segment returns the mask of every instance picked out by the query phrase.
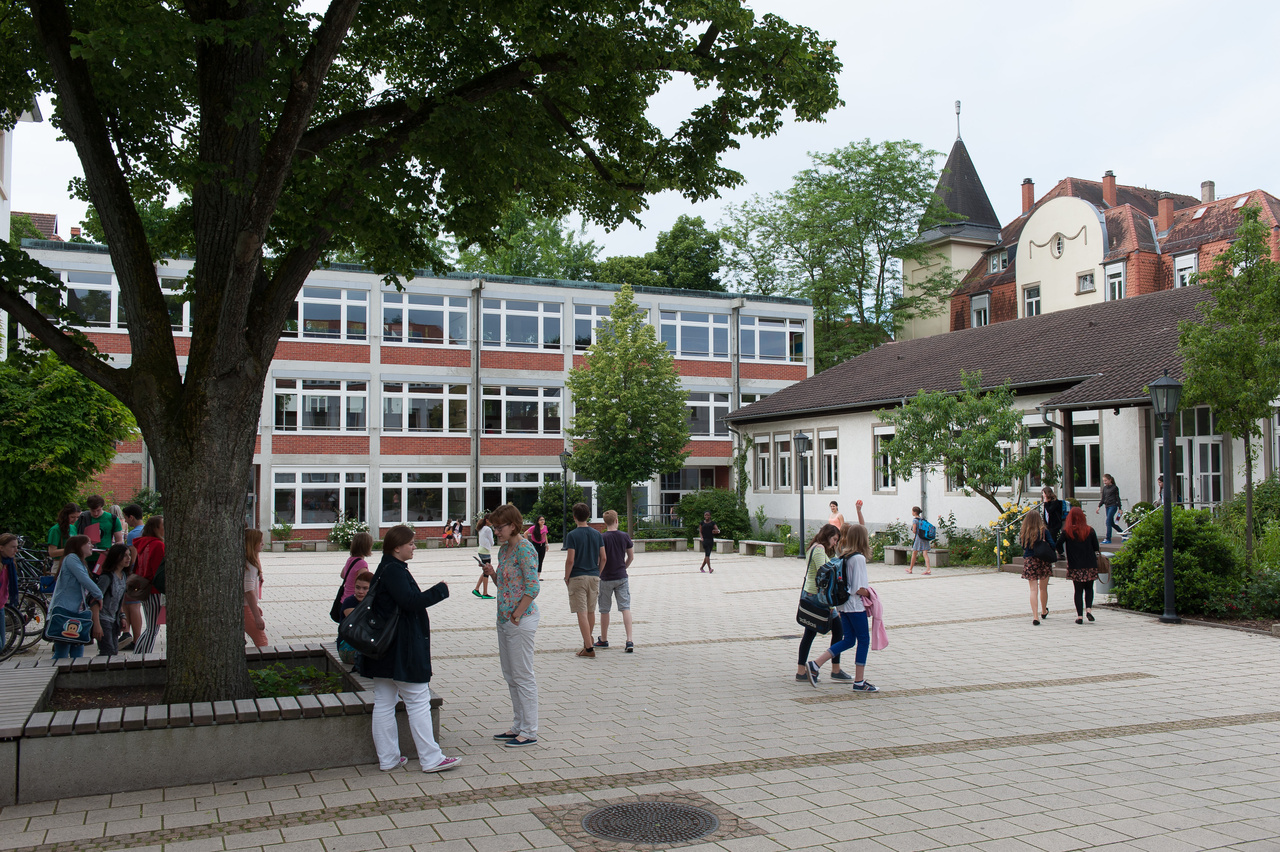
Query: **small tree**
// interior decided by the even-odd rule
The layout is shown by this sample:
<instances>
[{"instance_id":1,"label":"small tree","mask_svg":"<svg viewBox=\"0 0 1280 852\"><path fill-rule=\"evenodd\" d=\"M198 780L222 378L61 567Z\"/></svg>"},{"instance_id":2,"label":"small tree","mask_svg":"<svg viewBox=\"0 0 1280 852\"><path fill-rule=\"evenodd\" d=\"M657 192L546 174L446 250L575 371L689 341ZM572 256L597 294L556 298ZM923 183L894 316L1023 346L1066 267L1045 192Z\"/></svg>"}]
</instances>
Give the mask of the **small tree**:
<instances>
[{"instance_id":1,"label":"small tree","mask_svg":"<svg viewBox=\"0 0 1280 852\"><path fill-rule=\"evenodd\" d=\"M534 523L539 516L545 516L549 539L563 541L565 531L575 525L571 515L572 506L576 503L584 501L585 493L581 486L575 483L565 484L558 480L546 482L539 491L537 499L525 520L528 525Z\"/></svg>"},{"instance_id":2,"label":"small tree","mask_svg":"<svg viewBox=\"0 0 1280 852\"><path fill-rule=\"evenodd\" d=\"M996 495L999 490L1013 486L1017 491L1025 477L1040 469L1042 452L1039 446L1029 446L1025 454L1019 451L1029 440L1029 431L1023 423L1022 414L1013 407L1014 395L1009 383L989 391L982 387L980 370L970 373L962 371L962 389L956 393L920 391L900 409L880 411L879 417L895 426L895 434L887 449L892 467L900 478L910 480L917 470L939 467L966 494L975 494L987 500L999 513L1003 507Z\"/></svg>"},{"instance_id":3,"label":"small tree","mask_svg":"<svg viewBox=\"0 0 1280 852\"><path fill-rule=\"evenodd\" d=\"M574 443L571 468L582 477L599 482L632 485L658 474L678 471L689 454L685 449L689 439L685 392L681 387L672 356L636 304L631 287L624 285L615 299L609 319L603 321L597 333L597 341L586 351L585 364L570 371L566 383L572 394L575 410L572 424L567 431ZM630 486L626 493L627 530L633 529L634 501Z\"/></svg>"},{"instance_id":4,"label":"small tree","mask_svg":"<svg viewBox=\"0 0 1280 852\"><path fill-rule=\"evenodd\" d=\"M116 454L116 442L135 436L137 427L128 411L117 400L48 354L26 369L13 362L0 363L0 532L37 533L47 529L63 505L74 498L83 484L109 467Z\"/></svg>"},{"instance_id":5,"label":"small tree","mask_svg":"<svg viewBox=\"0 0 1280 852\"><path fill-rule=\"evenodd\" d=\"M1270 417L1273 402L1280 394L1280 265L1270 259L1270 229L1260 221L1260 208L1251 206L1243 208L1235 242L1215 260L1208 270L1196 276L1196 281L1214 296L1199 306L1204 320L1180 322L1179 349L1186 373L1185 402L1211 406L1222 429L1245 440L1245 550L1249 558L1253 549L1252 467L1257 448L1254 439L1262 438L1261 423Z\"/></svg>"}]
</instances>

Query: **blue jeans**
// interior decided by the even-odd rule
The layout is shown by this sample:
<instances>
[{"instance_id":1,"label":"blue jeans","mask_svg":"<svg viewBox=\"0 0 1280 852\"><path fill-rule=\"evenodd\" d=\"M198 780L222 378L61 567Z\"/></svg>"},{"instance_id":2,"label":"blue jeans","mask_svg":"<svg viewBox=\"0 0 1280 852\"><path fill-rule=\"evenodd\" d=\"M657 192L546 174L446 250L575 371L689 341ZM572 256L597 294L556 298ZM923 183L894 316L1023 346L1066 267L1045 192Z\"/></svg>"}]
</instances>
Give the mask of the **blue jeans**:
<instances>
[{"instance_id":1,"label":"blue jeans","mask_svg":"<svg viewBox=\"0 0 1280 852\"><path fill-rule=\"evenodd\" d=\"M840 612L839 616L843 634L843 638L830 646L829 650L833 655L837 655L856 646L855 659L856 666L865 666L869 650L870 640L869 620L865 612Z\"/></svg>"},{"instance_id":2,"label":"blue jeans","mask_svg":"<svg viewBox=\"0 0 1280 852\"><path fill-rule=\"evenodd\" d=\"M1117 533L1121 529L1115 521L1117 514L1119 510L1119 506L1108 505L1106 508L1106 539L1109 541L1112 537L1112 532L1113 526Z\"/></svg>"},{"instance_id":3,"label":"blue jeans","mask_svg":"<svg viewBox=\"0 0 1280 852\"><path fill-rule=\"evenodd\" d=\"M83 656L85 645L75 643L57 642L56 640L53 644L53 659L68 658L75 659Z\"/></svg>"}]
</instances>

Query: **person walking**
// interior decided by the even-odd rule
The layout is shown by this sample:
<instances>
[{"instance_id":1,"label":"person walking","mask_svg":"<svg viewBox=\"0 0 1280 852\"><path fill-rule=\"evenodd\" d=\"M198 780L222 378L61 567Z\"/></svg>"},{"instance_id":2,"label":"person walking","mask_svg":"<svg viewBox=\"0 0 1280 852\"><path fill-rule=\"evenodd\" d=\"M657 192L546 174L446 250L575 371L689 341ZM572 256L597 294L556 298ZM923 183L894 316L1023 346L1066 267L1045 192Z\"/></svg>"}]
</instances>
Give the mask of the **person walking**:
<instances>
[{"instance_id":1,"label":"person walking","mask_svg":"<svg viewBox=\"0 0 1280 852\"><path fill-rule=\"evenodd\" d=\"M1064 541L1062 531L1067 515L1071 508L1070 504L1057 498L1053 488L1046 486L1041 491L1042 500L1040 511L1050 537L1055 543L1059 559L1063 556Z\"/></svg>"},{"instance_id":2,"label":"person walking","mask_svg":"<svg viewBox=\"0 0 1280 852\"><path fill-rule=\"evenodd\" d=\"M55 576L60 570L61 562L65 555L65 544L72 536L77 534L76 521L80 513L80 509L76 503L66 503L59 513L55 523L48 532L46 541L48 555L53 561L52 572Z\"/></svg>"},{"instance_id":3,"label":"person walking","mask_svg":"<svg viewBox=\"0 0 1280 852\"><path fill-rule=\"evenodd\" d=\"M1096 533L1089 524L1082 509L1073 506L1068 514L1064 527L1064 538L1068 578L1074 583L1074 602L1077 614L1076 624L1083 624L1085 617L1090 623L1095 621L1092 611L1094 595L1094 584L1098 577L1098 565L1097 558L1100 548Z\"/></svg>"},{"instance_id":4,"label":"person walking","mask_svg":"<svg viewBox=\"0 0 1280 852\"><path fill-rule=\"evenodd\" d=\"M265 630L265 623L259 599L262 582L262 569L260 556L263 546L263 534L261 530L247 529L245 533L245 565L243 583L244 604L243 609L245 633L250 637L256 647L264 647L270 644Z\"/></svg>"},{"instance_id":5,"label":"person walking","mask_svg":"<svg viewBox=\"0 0 1280 852\"><path fill-rule=\"evenodd\" d=\"M354 595L354 587L360 573L368 570L367 560L372 553L373 539L371 534L367 532L358 532L353 536L348 558L344 564L341 574L343 585L343 600Z\"/></svg>"},{"instance_id":6,"label":"person walking","mask_svg":"<svg viewBox=\"0 0 1280 852\"><path fill-rule=\"evenodd\" d=\"M507 747L522 747L536 744L538 737L538 690L533 668L535 637L540 615L535 600L540 590L536 549L522 534L523 517L513 504L505 504L489 515L495 536L500 545L497 570L486 568L494 576L497 595L497 635L501 669L509 689L513 710L513 722L505 732L493 736L504 741Z\"/></svg>"},{"instance_id":7,"label":"person walking","mask_svg":"<svg viewBox=\"0 0 1280 852\"><path fill-rule=\"evenodd\" d=\"M83 612L88 604L91 611L92 619L91 638L99 641L104 634L99 618L99 611L103 593L89 573L85 562L92 552L93 546L87 535L72 535L65 543L63 561L50 602L50 611L57 607L72 612ZM76 643L53 641L53 659L82 657L85 645Z\"/></svg>"},{"instance_id":8,"label":"person walking","mask_svg":"<svg viewBox=\"0 0 1280 852\"><path fill-rule=\"evenodd\" d=\"M841 529L829 522L819 529L809 545L803 591L810 594L817 594L816 576L819 568L835 555L839 546ZM815 628L805 627L799 646L796 680L807 682L809 678L807 663L813 642L819 633ZM834 654L831 659L832 665L831 680L852 682L854 678L840 668L840 654ZM831 645L839 644L844 637L840 617L833 612L830 624Z\"/></svg>"},{"instance_id":9,"label":"person walking","mask_svg":"<svg viewBox=\"0 0 1280 852\"><path fill-rule=\"evenodd\" d=\"M494 533L487 515L480 519L478 526L478 551L475 557L481 569L481 573L473 592L475 596L484 599L493 599L493 596L488 594L489 575L491 574L491 552L494 545Z\"/></svg>"},{"instance_id":10,"label":"person walking","mask_svg":"<svg viewBox=\"0 0 1280 852\"><path fill-rule=\"evenodd\" d=\"M539 515L535 523L527 529L525 536L535 549L538 557L538 572L541 573L545 559L547 548L549 530L546 524L545 516Z\"/></svg>"},{"instance_id":11,"label":"person walking","mask_svg":"<svg viewBox=\"0 0 1280 852\"><path fill-rule=\"evenodd\" d=\"M1039 626L1041 618L1046 618L1048 614L1048 584L1053 572L1052 563L1035 555L1036 544L1047 544L1051 549L1055 545L1049 534L1039 511L1033 508L1024 515L1019 536L1019 542L1023 547L1024 567L1021 576L1028 581L1033 625Z\"/></svg>"},{"instance_id":12,"label":"person walking","mask_svg":"<svg viewBox=\"0 0 1280 852\"><path fill-rule=\"evenodd\" d=\"M922 559L923 574L931 574L931 570L928 565L928 552L930 548L930 541L924 537L921 527L921 522L923 518L923 511L920 507L916 506L912 508L913 519L910 527L913 539L911 558L906 573L912 574L918 556Z\"/></svg>"},{"instance_id":13,"label":"person walking","mask_svg":"<svg viewBox=\"0 0 1280 852\"><path fill-rule=\"evenodd\" d=\"M1106 512L1106 537L1102 544L1112 544L1112 528L1119 532L1120 528L1116 520L1121 504L1120 492L1113 477L1109 474L1103 474L1099 505L1095 510L1095 514L1099 513L1105 506Z\"/></svg>"},{"instance_id":14,"label":"person walking","mask_svg":"<svg viewBox=\"0 0 1280 852\"><path fill-rule=\"evenodd\" d=\"M847 524L843 529L839 546L840 554L845 560L845 576L850 598L835 608L840 616L843 638L806 665L810 684L816 688L821 667L835 656L851 649L855 649L855 678L851 689L858 692L879 692L878 688L865 679L865 666L870 648L870 626L864 598L870 595L867 562L871 554L868 531L862 524Z\"/></svg>"},{"instance_id":15,"label":"person walking","mask_svg":"<svg viewBox=\"0 0 1280 852\"><path fill-rule=\"evenodd\" d=\"M602 536L604 544L605 558L601 571L598 598L600 617L600 636L594 644L595 648L609 648L608 632L612 602L615 598L622 617L626 639L624 649L626 653L634 652L628 570L634 559L633 541L627 533L619 530L619 517L615 510L609 509L603 515L606 529Z\"/></svg>"},{"instance_id":16,"label":"person walking","mask_svg":"<svg viewBox=\"0 0 1280 852\"><path fill-rule=\"evenodd\" d=\"M571 509L576 526L565 535L566 556L564 577L569 597L570 610L576 617L583 645L575 656L587 658L595 658L593 639L595 608L598 601L601 569L607 559L602 534L588 525L591 509L584 503L578 502Z\"/></svg>"},{"instance_id":17,"label":"person walking","mask_svg":"<svg viewBox=\"0 0 1280 852\"><path fill-rule=\"evenodd\" d=\"M134 574L150 582L154 581L165 556L164 525L163 516L154 515L146 520L142 534L135 540L136 557ZM142 598L141 602L146 624L144 631L135 639L132 652L143 654L151 653L160 628L161 592L152 586Z\"/></svg>"},{"instance_id":18,"label":"person walking","mask_svg":"<svg viewBox=\"0 0 1280 852\"><path fill-rule=\"evenodd\" d=\"M704 553L704 559L700 567L700 572L709 572L714 573L714 568L711 567L711 554L714 550L715 544L714 538L721 533L718 526L712 522L712 514L708 511L704 512L703 521L699 527L701 545Z\"/></svg>"},{"instance_id":19,"label":"person walking","mask_svg":"<svg viewBox=\"0 0 1280 852\"><path fill-rule=\"evenodd\" d=\"M414 557L416 550L413 528L398 524L389 530L383 541L383 555L375 575L374 610L385 619L395 607L400 609L395 635L387 651L377 660L361 654L356 665L362 675L373 680L374 706L372 713L372 734L381 770L390 771L405 765L409 759L400 753L396 714L397 701L403 701L422 772L436 772L451 769L459 764L460 758L445 756L434 738L430 712L430 682L432 675L430 648L430 627L427 608L449 597L448 587L443 581L422 592L406 564Z\"/></svg>"},{"instance_id":20,"label":"person walking","mask_svg":"<svg viewBox=\"0 0 1280 852\"><path fill-rule=\"evenodd\" d=\"M840 512L838 502L834 500L829 502L830 515L828 524L835 526L838 531L843 528L845 521L844 515Z\"/></svg>"},{"instance_id":21,"label":"person walking","mask_svg":"<svg viewBox=\"0 0 1280 852\"><path fill-rule=\"evenodd\" d=\"M122 603L120 626L121 631L118 642L118 650L127 650L142 633L144 628L142 601L126 598ZM142 509L134 503L123 508L126 531L126 544L133 548L137 538L141 536L144 526ZM132 571L132 564L136 562L136 550L132 550L130 571Z\"/></svg>"}]
</instances>

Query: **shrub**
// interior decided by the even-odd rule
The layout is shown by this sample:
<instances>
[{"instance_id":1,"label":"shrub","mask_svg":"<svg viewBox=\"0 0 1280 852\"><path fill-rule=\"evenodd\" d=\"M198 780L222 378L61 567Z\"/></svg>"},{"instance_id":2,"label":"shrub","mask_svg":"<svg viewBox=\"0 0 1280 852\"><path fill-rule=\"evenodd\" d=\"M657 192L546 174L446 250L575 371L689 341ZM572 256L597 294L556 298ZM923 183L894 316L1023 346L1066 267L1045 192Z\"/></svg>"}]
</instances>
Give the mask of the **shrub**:
<instances>
[{"instance_id":1,"label":"shrub","mask_svg":"<svg viewBox=\"0 0 1280 852\"><path fill-rule=\"evenodd\" d=\"M575 524L571 514L572 506L576 503L585 501L585 493L580 485L571 483L565 488L560 480L546 482L539 491L537 500L525 518L528 523L533 523L540 515L546 518L549 540L562 542L566 529L572 529Z\"/></svg>"},{"instance_id":2,"label":"shrub","mask_svg":"<svg viewBox=\"0 0 1280 852\"><path fill-rule=\"evenodd\" d=\"M351 518L345 518L337 521L331 529L328 535L328 541L348 550L351 546L352 540L357 533L370 531L367 523Z\"/></svg>"},{"instance_id":3,"label":"shrub","mask_svg":"<svg viewBox=\"0 0 1280 852\"><path fill-rule=\"evenodd\" d=\"M1240 594L1246 581L1240 554L1221 526L1215 524L1208 510L1190 511L1176 506L1173 510L1173 563L1177 609L1184 613L1223 614L1226 602ZM1164 607L1163 526L1159 514L1151 514L1133 527L1131 536L1125 547L1113 558L1113 590L1120 606L1150 612L1162 612Z\"/></svg>"},{"instance_id":4,"label":"shrub","mask_svg":"<svg viewBox=\"0 0 1280 852\"><path fill-rule=\"evenodd\" d=\"M160 492L149 487L143 487L136 492L124 505L134 504L140 507L143 513L144 519L153 515L163 514L162 499Z\"/></svg>"},{"instance_id":5,"label":"shrub","mask_svg":"<svg viewBox=\"0 0 1280 852\"><path fill-rule=\"evenodd\" d=\"M280 541L288 541L292 539L293 525L282 522L277 522L270 527L270 537L273 542Z\"/></svg>"},{"instance_id":6,"label":"shrub","mask_svg":"<svg viewBox=\"0 0 1280 852\"><path fill-rule=\"evenodd\" d=\"M752 531L750 516L735 491L727 489L709 489L684 494L677 505L677 513L684 523L685 535L691 540L698 538L699 534L698 528L702 521L704 512L710 512L713 520L720 529L720 537L737 540L750 538Z\"/></svg>"},{"instance_id":7,"label":"shrub","mask_svg":"<svg viewBox=\"0 0 1280 852\"><path fill-rule=\"evenodd\" d=\"M1280 474L1274 474L1266 479L1254 484L1253 495L1254 536L1260 536L1269 521L1280 522ZM1246 499L1242 491L1220 507L1220 515L1222 520L1236 528L1242 537L1246 515Z\"/></svg>"}]
</instances>

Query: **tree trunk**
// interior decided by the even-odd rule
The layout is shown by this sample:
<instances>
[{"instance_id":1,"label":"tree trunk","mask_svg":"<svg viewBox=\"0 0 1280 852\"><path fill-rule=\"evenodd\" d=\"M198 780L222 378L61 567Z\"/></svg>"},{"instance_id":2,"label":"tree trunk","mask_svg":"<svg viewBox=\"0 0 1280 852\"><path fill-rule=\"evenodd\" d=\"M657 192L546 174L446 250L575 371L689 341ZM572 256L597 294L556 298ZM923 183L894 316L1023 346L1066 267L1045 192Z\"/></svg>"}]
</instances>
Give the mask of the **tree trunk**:
<instances>
[{"instance_id":1,"label":"tree trunk","mask_svg":"<svg viewBox=\"0 0 1280 852\"><path fill-rule=\"evenodd\" d=\"M632 484L628 482L626 490L626 529L628 536L633 535L634 525L634 496L632 490Z\"/></svg>"},{"instance_id":2,"label":"tree trunk","mask_svg":"<svg viewBox=\"0 0 1280 852\"><path fill-rule=\"evenodd\" d=\"M1250 432L1246 429L1244 435L1246 468L1245 473L1246 523L1245 530L1246 566L1252 565L1254 520L1253 513L1253 495L1252 468L1253 454Z\"/></svg>"}]
</instances>

